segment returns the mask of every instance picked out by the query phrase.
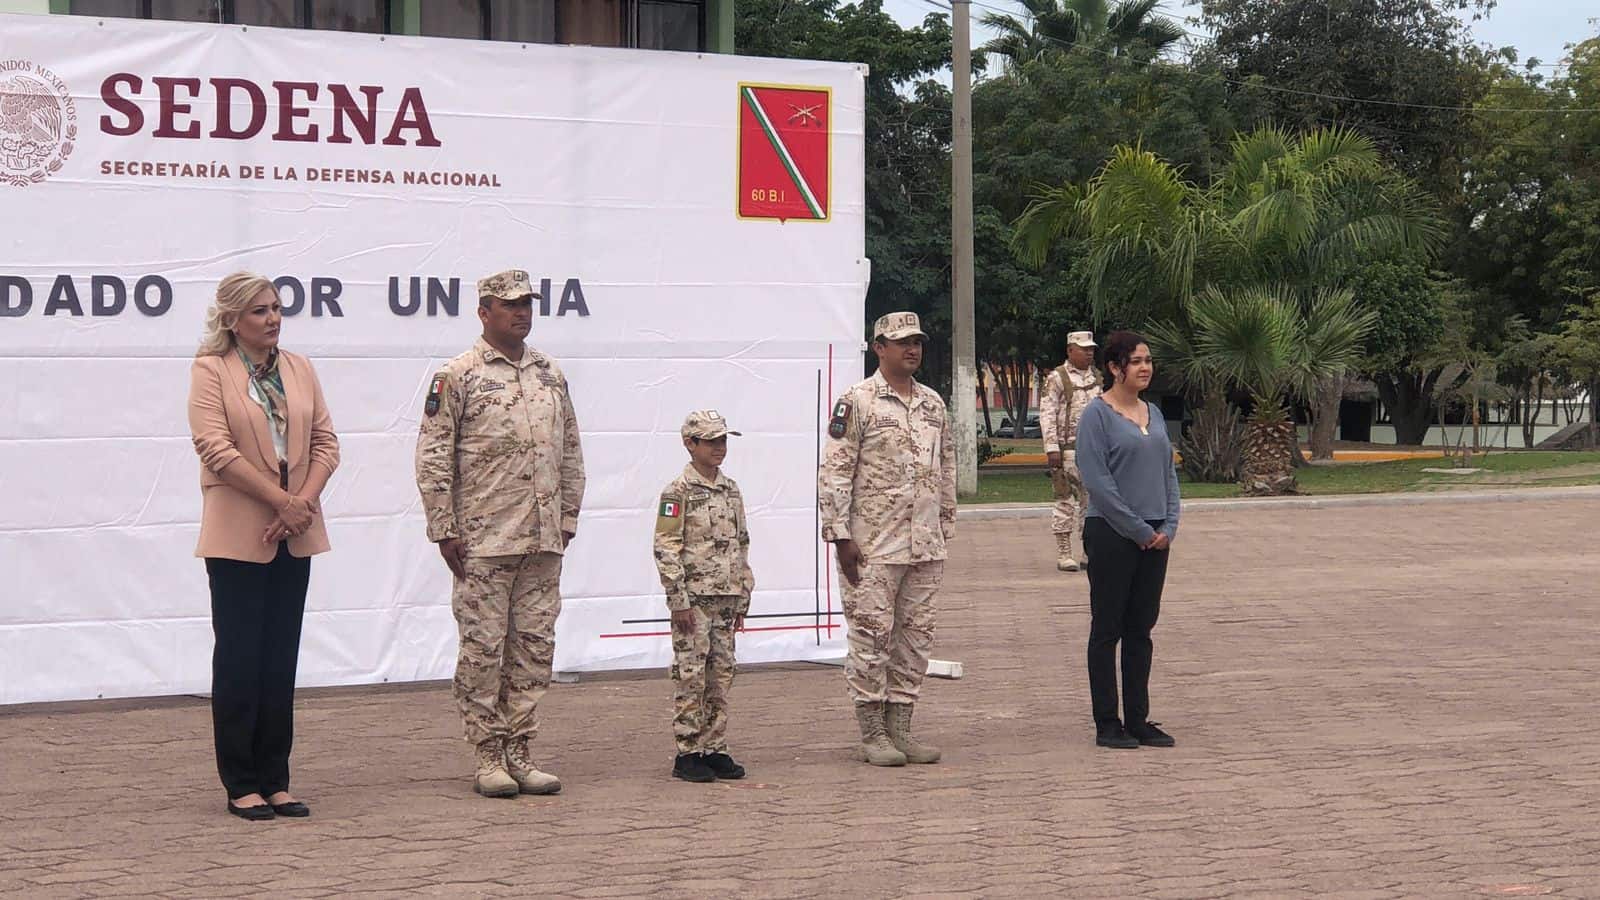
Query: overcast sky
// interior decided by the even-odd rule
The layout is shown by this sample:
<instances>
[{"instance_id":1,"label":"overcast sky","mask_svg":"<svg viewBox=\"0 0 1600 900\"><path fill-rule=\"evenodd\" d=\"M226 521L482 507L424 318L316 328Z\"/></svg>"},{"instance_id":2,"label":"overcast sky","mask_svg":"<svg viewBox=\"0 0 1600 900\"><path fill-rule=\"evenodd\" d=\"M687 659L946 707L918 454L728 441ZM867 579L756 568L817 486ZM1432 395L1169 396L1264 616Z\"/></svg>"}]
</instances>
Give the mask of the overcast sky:
<instances>
[{"instance_id":1,"label":"overcast sky","mask_svg":"<svg viewBox=\"0 0 1600 900\"><path fill-rule=\"evenodd\" d=\"M1478 40L1498 47L1510 45L1518 48L1520 60L1536 57L1546 63L1560 62L1564 57L1563 45L1596 36L1600 5L1596 0L1499 0L1497 7L1488 19L1473 24L1473 32ZM885 0L885 9L904 25L919 24L929 12L935 12L935 0ZM972 0L975 21L991 8L1020 11L1020 5L1012 0ZM1163 13L1179 18L1193 13L1193 5L1183 5L1177 0L1166 0ZM973 40L975 45L982 44L989 36L975 23ZM937 0L937 7L948 7L944 0Z\"/></svg>"}]
</instances>

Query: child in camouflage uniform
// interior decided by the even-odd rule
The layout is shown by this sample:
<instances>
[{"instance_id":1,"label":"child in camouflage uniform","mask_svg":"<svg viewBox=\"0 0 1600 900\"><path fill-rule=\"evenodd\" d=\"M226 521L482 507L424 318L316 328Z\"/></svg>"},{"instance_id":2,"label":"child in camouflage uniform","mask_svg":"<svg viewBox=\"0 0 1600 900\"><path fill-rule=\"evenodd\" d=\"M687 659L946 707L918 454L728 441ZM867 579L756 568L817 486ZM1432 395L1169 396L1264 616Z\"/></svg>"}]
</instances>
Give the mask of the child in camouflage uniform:
<instances>
[{"instance_id":1,"label":"child in camouflage uniform","mask_svg":"<svg viewBox=\"0 0 1600 900\"><path fill-rule=\"evenodd\" d=\"M727 451L728 426L714 409L691 412L680 430L691 464L661 492L653 551L671 615L674 661L671 671L676 687L673 727L677 748L673 776L693 783L742 778L746 771L726 753L727 695L735 676L735 634L742 626L755 581L748 560L749 536L739 487L719 470Z\"/></svg>"}]
</instances>

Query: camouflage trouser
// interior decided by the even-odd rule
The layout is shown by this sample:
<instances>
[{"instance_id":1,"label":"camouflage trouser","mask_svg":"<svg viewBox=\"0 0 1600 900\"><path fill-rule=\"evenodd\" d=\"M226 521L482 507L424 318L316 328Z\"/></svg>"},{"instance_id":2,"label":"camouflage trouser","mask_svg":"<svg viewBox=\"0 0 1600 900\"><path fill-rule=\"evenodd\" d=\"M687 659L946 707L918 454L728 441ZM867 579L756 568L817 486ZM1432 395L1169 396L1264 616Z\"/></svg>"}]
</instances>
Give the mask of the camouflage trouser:
<instances>
[{"instance_id":1,"label":"camouflage trouser","mask_svg":"<svg viewBox=\"0 0 1600 900\"><path fill-rule=\"evenodd\" d=\"M1051 520L1051 531L1056 534L1077 534L1081 536L1083 526L1086 492L1071 450L1063 453L1063 466L1050 470L1055 500Z\"/></svg>"},{"instance_id":2,"label":"camouflage trouser","mask_svg":"<svg viewBox=\"0 0 1600 900\"><path fill-rule=\"evenodd\" d=\"M537 731L536 708L550 681L554 642L554 627L561 605L559 590L562 556L554 553L536 553L517 556L471 557L466 560L467 579L455 581L451 603L460 635L460 648L453 688L464 723L466 740L475 744L491 737L532 737Z\"/></svg>"},{"instance_id":3,"label":"camouflage trouser","mask_svg":"<svg viewBox=\"0 0 1600 900\"><path fill-rule=\"evenodd\" d=\"M695 617L693 629L686 634L674 629L672 640L674 655L671 674L675 684L673 729L678 752L682 754L726 752L727 696L735 677L735 622L743 598L736 596L693 597L691 609Z\"/></svg>"},{"instance_id":4,"label":"camouflage trouser","mask_svg":"<svg viewBox=\"0 0 1600 900\"><path fill-rule=\"evenodd\" d=\"M933 597L942 579L944 561L932 561L908 565L862 563L858 585L842 584L842 603L848 627L845 673L848 690L856 703L884 701L914 703L926 672L936 624Z\"/></svg>"}]
</instances>

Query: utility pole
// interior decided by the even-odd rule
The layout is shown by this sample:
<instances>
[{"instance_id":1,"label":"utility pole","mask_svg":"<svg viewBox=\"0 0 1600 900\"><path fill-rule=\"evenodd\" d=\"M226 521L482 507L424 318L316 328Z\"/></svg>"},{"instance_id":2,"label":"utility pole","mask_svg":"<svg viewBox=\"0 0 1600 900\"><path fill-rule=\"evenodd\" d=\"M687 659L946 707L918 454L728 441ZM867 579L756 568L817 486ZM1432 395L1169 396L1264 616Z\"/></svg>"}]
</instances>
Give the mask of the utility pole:
<instances>
[{"instance_id":1,"label":"utility pole","mask_svg":"<svg viewBox=\"0 0 1600 900\"><path fill-rule=\"evenodd\" d=\"M977 445L975 340L974 335L973 192L971 144L971 65L970 0L952 0L953 59L952 198L952 278L953 368L952 401L957 468L957 494L969 496L977 493Z\"/></svg>"}]
</instances>

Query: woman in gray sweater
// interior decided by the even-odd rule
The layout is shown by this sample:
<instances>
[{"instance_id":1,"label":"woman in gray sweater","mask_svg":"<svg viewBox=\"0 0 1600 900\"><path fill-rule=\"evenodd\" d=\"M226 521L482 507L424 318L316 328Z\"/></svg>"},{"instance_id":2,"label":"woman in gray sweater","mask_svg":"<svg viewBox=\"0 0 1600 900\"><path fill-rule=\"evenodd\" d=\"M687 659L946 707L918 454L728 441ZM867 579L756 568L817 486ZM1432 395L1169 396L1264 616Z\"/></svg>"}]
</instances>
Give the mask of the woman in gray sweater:
<instances>
[{"instance_id":1,"label":"woman in gray sweater","mask_svg":"<svg viewBox=\"0 0 1600 900\"><path fill-rule=\"evenodd\" d=\"M1088 495L1083 541L1088 563L1091 615L1087 663L1098 746L1136 750L1140 745L1171 747L1175 740L1149 720L1148 685L1154 651L1150 635L1158 617L1170 546L1179 528L1180 500L1172 448L1159 407L1140 399L1153 377L1153 362L1147 342L1136 333L1121 330L1109 336L1104 345L1105 394L1088 404L1077 427L1076 462ZM1119 720L1115 648L1121 643L1124 718Z\"/></svg>"}]
</instances>

